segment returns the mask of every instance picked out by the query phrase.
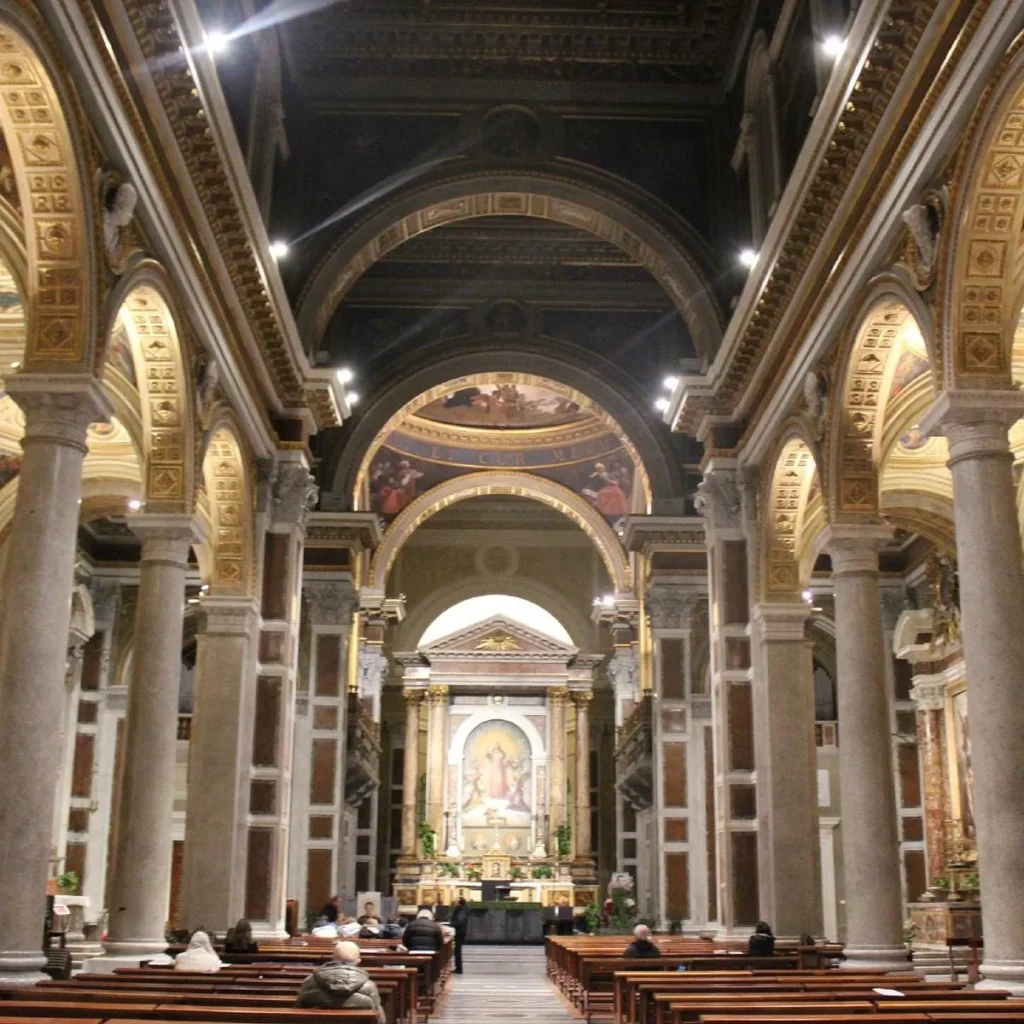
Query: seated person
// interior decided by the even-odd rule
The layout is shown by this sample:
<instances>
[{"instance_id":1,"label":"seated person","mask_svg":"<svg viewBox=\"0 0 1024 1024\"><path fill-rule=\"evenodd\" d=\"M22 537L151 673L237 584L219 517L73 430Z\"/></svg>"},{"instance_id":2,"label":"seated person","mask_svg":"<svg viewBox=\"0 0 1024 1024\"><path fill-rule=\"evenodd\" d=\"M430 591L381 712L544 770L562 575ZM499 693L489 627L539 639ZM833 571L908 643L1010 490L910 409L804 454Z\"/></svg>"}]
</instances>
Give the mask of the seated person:
<instances>
[{"instance_id":1,"label":"seated person","mask_svg":"<svg viewBox=\"0 0 1024 1024\"><path fill-rule=\"evenodd\" d=\"M325 918L327 922L336 924L339 918L341 901L339 895L334 895L322 909L320 913L321 917Z\"/></svg>"},{"instance_id":2,"label":"seated person","mask_svg":"<svg viewBox=\"0 0 1024 1024\"><path fill-rule=\"evenodd\" d=\"M295 1004L297 1008L320 1009L361 1009L375 1011L380 1024L385 1024L385 1015L377 988L366 972L358 967L361 957L356 943L346 941L335 944L332 960L316 969L302 984Z\"/></svg>"},{"instance_id":3,"label":"seated person","mask_svg":"<svg viewBox=\"0 0 1024 1024\"><path fill-rule=\"evenodd\" d=\"M775 939L769 924L760 920L755 926L754 934L748 939L748 955L755 956L773 956Z\"/></svg>"},{"instance_id":4,"label":"seated person","mask_svg":"<svg viewBox=\"0 0 1024 1024\"><path fill-rule=\"evenodd\" d=\"M225 953L258 953L258 944L253 940L251 923L245 919L240 919L233 928L229 929L226 935L224 946Z\"/></svg>"},{"instance_id":5,"label":"seated person","mask_svg":"<svg viewBox=\"0 0 1024 1024\"><path fill-rule=\"evenodd\" d=\"M633 933L635 938L624 951L623 956L629 958L647 958L658 957L662 955L660 950L651 940L651 931L647 925L640 924L636 926Z\"/></svg>"},{"instance_id":6,"label":"seated person","mask_svg":"<svg viewBox=\"0 0 1024 1024\"><path fill-rule=\"evenodd\" d=\"M221 968L222 962L213 949L209 936L203 930L197 930L192 936L187 949L175 957L173 966L175 970L198 973L215 973Z\"/></svg>"},{"instance_id":7,"label":"seated person","mask_svg":"<svg viewBox=\"0 0 1024 1024\"><path fill-rule=\"evenodd\" d=\"M363 939L376 939L381 937L380 923L376 917L370 916L360 919L361 928L358 934L358 938Z\"/></svg>"},{"instance_id":8,"label":"seated person","mask_svg":"<svg viewBox=\"0 0 1024 1024\"><path fill-rule=\"evenodd\" d=\"M355 919L344 916L338 920L338 936L345 939L353 939L358 938L361 930L361 926Z\"/></svg>"},{"instance_id":9,"label":"seated person","mask_svg":"<svg viewBox=\"0 0 1024 1024\"><path fill-rule=\"evenodd\" d=\"M331 922L321 915L311 932L311 936L319 938L337 938L339 933L338 927L337 923Z\"/></svg>"},{"instance_id":10,"label":"seated person","mask_svg":"<svg viewBox=\"0 0 1024 1024\"><path fill-rule=\"evenodd\" d=\"M443 947L444 935L440 925L434 921L432 911L428 909L423 909L418 912L416 919L407 926L403 935L403 944L409 952L437 951Z\"/></svg>"}]
</instances>

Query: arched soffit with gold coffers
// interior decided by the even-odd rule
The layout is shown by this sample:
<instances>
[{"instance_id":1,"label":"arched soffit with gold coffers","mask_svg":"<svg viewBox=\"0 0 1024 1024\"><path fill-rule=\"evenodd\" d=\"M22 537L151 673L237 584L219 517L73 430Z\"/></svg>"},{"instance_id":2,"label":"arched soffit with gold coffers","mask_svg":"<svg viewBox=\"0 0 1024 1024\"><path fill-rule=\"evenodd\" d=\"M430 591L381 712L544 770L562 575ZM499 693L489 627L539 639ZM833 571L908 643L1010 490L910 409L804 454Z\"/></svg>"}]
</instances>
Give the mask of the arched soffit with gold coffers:
<instances>
[{"instance_id":1,"label":"arched soffit with gold coffers","mask_svg":"<svg viewBox=\"0 0 1024 1024\"><path fill-rule=\"evenodd\" d=\"M368 585L370 589L384 591L390 569L403 545L422 523L449 506L468 499L494 495L507 495L534 500L558 511L583 530L596 547L616 592L625 593L631 590L632 576L625 552L607 519L587 500L561 484L533 474L504 472L478 472L450 479L419 495L398 514L389 525L373 557L370 567Z\"/></svg>"},{"instance_id":2,"label":"arched soffit with gold coffers","mask_svg":"<svg viewBox=\"0 0 1024 1024\"><path fill-rule=\"evenodd\" d=\"M567 166L561 175L509 170L463 174L415 184L385 198L369 215L349 229L322 260L300 297L298 311L299 332L315 353L340 302L366 270L401 244L427 231L466 220L491 216L524 216L557 222L589 233L620 248L659 282L683 318L699 354L708 362L714 357L722 338L722 318L712 296L714 273L705 242L675 213L619 178L598 184L585 179L601 175L595 169Z\"/></svg>"},{"instance_id":3,"label":"arched soffit with gold coffers","mask_svg":"<svg viewBox=\"0 0 1024 1024\"><path fill-rule=\"evenodd\" d=\"M940 284L942 379L944 388L1009 388L1011 381L1011 355L1014 331L1024 298L1024 37L1018 37L979 103L954 174L949 228L940 242L939 280Z\"/></svg>"},{"instance_id":4,"label":"arched soffit with gold coffers","mask_svg":"<svg viewBox=\"0 0 1024 1024\"><path fill-rule=\"evenodd\" d=\"M821 491L812 444L798 425L792 423L782 434L774 459L768 463L770 470L763 478L765 482L760 504L763 510L759 591L762 600L797 600L804 581L803 567L811 533L820 532L821 522L815 532L810 529L811 520L822 519L813 515L814 507L821 506Z\"/></svg>"},{"instance_id":5,"label":"arched soffit with gold coffers","mask_svg":"<svg viewBox=\"0 0 1024 1024\"><path fill-rule=\"evenodd\" d=\"M151 512L191 512L196 490L196 419L190 355L186 342L187 323L176 306L171 285L159 264L146 260L125 276L112 294L108 305L106 341L109 356L104 365L123 375L132 367L139 396L143 435L147 510ZM129 351L123 356L115 350L123 338Z\"/></svg>"},{"instance_id":6,"label":"arched soffit with gold coffers","mask_svg":"<svg viewBox=\"0 0 1024 1024\"><path fill-rule=\"evenodd\" d=\"M823 475L830 520L879 514L878 476L883 450L882 441L888 408L896 384L896 393L926 372L933 372L921 322L914 311L921 304L895 282L886 279L874 285L852 320L852 328L841 341L834 370L833 404L829 415L826 471Z\"/></svg>"},{"instance_id":7,"label":"arched soffit with gold coffers","mask_svg":"<svg viewBox=\"0 0 1024 1024\"><path fill-rule=\"evenodd\" d=\"M472 382L503 376L515 381L545 380L566 395L575 395L581 406L593 412L621 442L639 467L637 494L641 496L635 512L656 511L670 501L678 504L684 496L679 460L663 427L599 375L548 354L518 351L513 355L475 352L435 361L432 365L403 376L399 382L366 401L355 418L331 438L322 451L323 508L352 508L375 450L397 422L445 389L479 385ZM477 464L476 469L500 467ZM510 363L516 366L516 372L506 370Z\"/></svg>"},{"instance_id":8,"label":"arched soffit with gold coffers","mask_svg":"<svg viewBox=\"0 0 1024 1024\"><path fill-rule=\"evenodd\" d=\"M25 6L6 0L0 3L0 124L16 190L4 198L23 216L25 262L23 298L27 307L28 321L24 368L29 371L71 372L91 369L98 335L96 328L95 212L90 205L88 160L78 109L66 87L45 28L32 4Z\"/></svg>"}]
</instances>

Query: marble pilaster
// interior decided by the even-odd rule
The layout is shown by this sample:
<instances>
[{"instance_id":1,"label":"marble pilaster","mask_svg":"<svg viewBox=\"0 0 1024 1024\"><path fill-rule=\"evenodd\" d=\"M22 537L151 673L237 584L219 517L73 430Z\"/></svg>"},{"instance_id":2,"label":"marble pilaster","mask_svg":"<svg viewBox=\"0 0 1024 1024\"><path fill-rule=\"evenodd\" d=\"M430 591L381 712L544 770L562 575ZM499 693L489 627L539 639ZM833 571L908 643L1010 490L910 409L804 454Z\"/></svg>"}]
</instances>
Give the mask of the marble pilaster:
<instances>
[{"instance_id":1,"label":"marble pilaster","mask_svg":"<svg viewBox=\"0 0 1024 1024\"><path fill-rule=\"evenodd\" d=\"M1024 649L1019 636L1024 616L1024 568L1007 429L1024 414L1024 393L1016 392L946 392L930 410L921 426L927 432L944 432L949 445L949 467L952 474L960 591L961 620L970 714L976 831L985 947L980 986L1006 989L1024 996L1024 918L1018 897L1024 890L1024 789L1024 702L1019 691L1024 674Z\"/></svg>"},{"instance_id":2,"label":"marble pilaster","mask_svg":"<svg viewBox=\"0 0 1024 1024\"><path fill-rule=\"evenodd\" d=\"M402 860L411 863L417 859L417 824L416 820L419 765L420 706L425 696L425 688L406 688L403 692L405 707L405 723L402 806Z\"/></svg>"},{"instance_id":3,"label":"marble pilaster","mask_svg":"<svg viewBox=\"0 0 1024 1024\"><path fill-rule=\"evenodd\" d=\"M576 711L576 773L575 796L575 862L592 866L591 848L592 844L591 828L590 777L590 704L594 695L589 691L573 691L572 696Z\"/></svg>"},{"instance_id":4,"label":"marble pilaster","mask_svg":"<svg viewBox=\"0 0 1024 1024\"><path fill-rule=\"evenodd\" d=\"M170 885L178 702L186 577L189 547L202 536L191 515L143 514L129 517L129 526L142 542L124 750L124 768L118 814L119 823L109 904L108 937L103 946L110 955L144 955L163 951Z\"/></svg>"},{"instance_id":5,"label":"marble pilaster","mask_svg":"<svg viewBox=\"0 0 1024 1024\"><path fill-rule=\"evenodd\" d=\"M426 815L428 824L435 834L437 844L443 843L443 820L446 755L446 734L449 700L449 688L444 685L433 684L428 687L426 697L428 708L428 737Z\"/></svg>"},{"instance_id":6,"label":"marble pilaster","mask_svg":"<svg viewBox=\"0 0 1024 1024\"><path fill-rule=\"evenodd\" d=\"M97 380L86 376L53 376L17 374L6 377L5 389L26 414L23 453L14 513L6 546L5 580L17 581L14 599L4 600L0 622L0 835L0 987L33 984L46 978L39 969L46 961L40 950L41 910L44 901L57 766L51 746L45 740L59 719L63 702L71 590L75 557L86 431L90 423L109 419L110 407Z\"/></svg>"},{"instance_id":7,"label":"marble pilaster","mask_svg":"<svg viewBox=\"0 0 1024 1024\"><path fill-rule=\"evenodd\" d=\"M570 692L564 687L552 687L547 691L549 728L549 759L548 763L550 832L548 850L555 852L558 848L556 833L561 826L568 824L566 805L567 795L566 707Z\"/></svg>"},{"instance_id":8,"label":"marble pilaster","mask_svg":"<svg viewBox=\"0 0 1024 1024\"><path fill-rule=\"evenodd\" d=\"M888 527L869 524L830 526L823 541L831 556L835 593L839 715L840 786L842 797L842 834L847 918L846 963L851 968L866 966L896 970L907 965L902 926L902 901L890 713L886 666L887 653L882 626L878 552L892 534Z\"/></svg>"}]
</instances>

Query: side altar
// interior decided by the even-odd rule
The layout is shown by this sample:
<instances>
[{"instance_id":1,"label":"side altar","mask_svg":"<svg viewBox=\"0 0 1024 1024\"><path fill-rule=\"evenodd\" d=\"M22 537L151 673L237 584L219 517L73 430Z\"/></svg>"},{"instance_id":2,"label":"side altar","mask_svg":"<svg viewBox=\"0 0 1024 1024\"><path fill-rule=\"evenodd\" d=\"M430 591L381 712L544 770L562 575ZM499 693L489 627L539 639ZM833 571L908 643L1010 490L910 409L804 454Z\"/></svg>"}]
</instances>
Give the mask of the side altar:
<instances>
[{"instance_id":1,"label":"side altar","mask_svg":"<svg viewBox=\"0 0 1024 1024\"><path fill-rule=\"evenodd\" d=\"M406 713L403 777L402 843L393 892L403 913L424 905L449 906L462 895L469 903L535 904L543 908L583 908L598 899L590 822L590 707L594 674L602 656L584 654L572 645L500 614L395 657L402 667Z\"/></svg>"}]
</instances>

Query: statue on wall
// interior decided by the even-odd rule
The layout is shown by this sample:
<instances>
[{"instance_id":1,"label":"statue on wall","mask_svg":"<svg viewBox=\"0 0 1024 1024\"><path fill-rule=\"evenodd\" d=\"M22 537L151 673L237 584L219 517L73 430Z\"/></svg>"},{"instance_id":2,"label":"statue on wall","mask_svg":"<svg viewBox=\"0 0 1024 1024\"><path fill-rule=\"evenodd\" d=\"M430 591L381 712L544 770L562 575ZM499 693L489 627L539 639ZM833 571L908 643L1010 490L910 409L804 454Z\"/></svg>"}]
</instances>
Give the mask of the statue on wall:
<instances>
[{"instance_id":1,"label":"statue on wall","mask_svg":"<svg viewBox=\"0 0 1024 1024\"><path fill-rule=\"evenodd\" d=\"M728 472L712 472L704 475L697 489L694 499L694 506L698 515L707 520L709 528L738 527L742 503L740 492L732 473Z\"/></svg>"},{"instance_id":2,"label":"statue on wall","mask_svg":"<svg viewBox=\"0 0 1024 1024\"><path fill-rule=\"evenodd\" d=\"M820 441L824 435L828 414L830 389L828 373L824 368L818 368L807 373L804 379L804 386L803 390L808 416L814 428L814 439Z\"/></svg>"},{"instance_id":3,"label":"statue on wall","mask_svg":"<svg viewBox=\"0 0 1024 1024\"><path fill-rule=\"evenodd\" d=\"M116 172L105 176L101 182L102 216L105 254L109 268L117 274L123 273L130 257L137 249L132 240L130 226L133 220L138 200L137 189L129 182L120 180Z\"/></svg>"},{"instance_id":4,"label":"statue on wall","mask_svg":"<svg viewBox=\"0 0 1024 1024\"><path fill-rule=\"evenodd\" d=\"M954 560L943 554L933 553L926 566L926 574L932 594L933 610L933 646L951 645L959 642L961 629L960 624L959 592L957 568Z\"/></svg>"}]
</instances>

